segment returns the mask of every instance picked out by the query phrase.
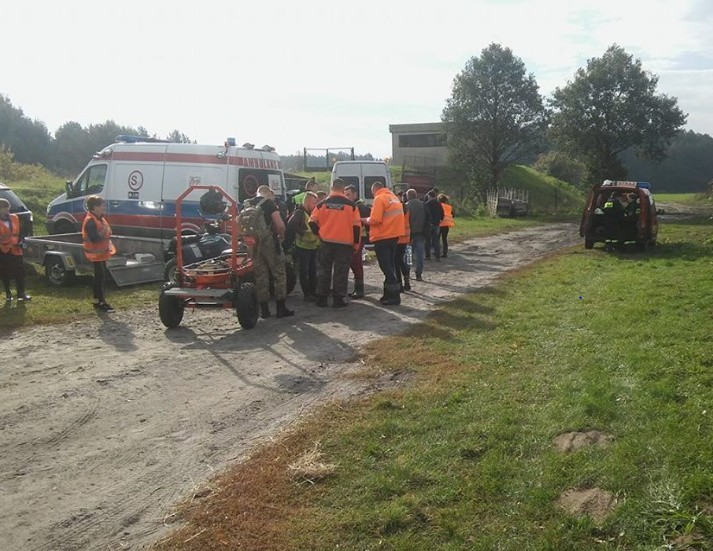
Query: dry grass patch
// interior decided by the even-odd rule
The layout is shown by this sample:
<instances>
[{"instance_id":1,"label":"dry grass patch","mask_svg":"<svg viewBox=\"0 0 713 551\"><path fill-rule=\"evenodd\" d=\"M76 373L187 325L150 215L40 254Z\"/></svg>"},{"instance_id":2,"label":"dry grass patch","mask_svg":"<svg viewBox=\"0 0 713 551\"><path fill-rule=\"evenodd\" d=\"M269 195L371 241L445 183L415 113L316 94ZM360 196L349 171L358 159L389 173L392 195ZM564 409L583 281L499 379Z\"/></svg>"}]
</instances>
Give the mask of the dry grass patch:
<instances>
[{"instance_id":1,"label":"dry grass patch","mask_svg":"<svg viewBox=\"0 0 713 551\"><path fill-rule=\"evenodd\" d=\"M324 461L324 455L319 448L319 443L316 443L312 449L305 452L287 467L290 477L293 481L314 483L324 479L334 474L337 466L332 463L328 463Z\"/></svg>"}]
</instances>

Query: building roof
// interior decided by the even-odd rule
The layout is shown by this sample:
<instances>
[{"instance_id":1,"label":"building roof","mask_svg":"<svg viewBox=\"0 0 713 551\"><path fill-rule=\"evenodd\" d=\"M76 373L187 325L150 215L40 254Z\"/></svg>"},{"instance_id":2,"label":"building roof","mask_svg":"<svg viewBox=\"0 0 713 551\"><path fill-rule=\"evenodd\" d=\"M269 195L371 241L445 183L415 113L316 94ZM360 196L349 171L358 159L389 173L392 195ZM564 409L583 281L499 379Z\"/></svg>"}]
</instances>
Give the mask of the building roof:
<instances>
[{"instance_id":1,"label":"building roof","mask_svg":"<svg viewBox=\"0 0 713 551\"><path fill-rule=\"evenodd\" d=\"M407 133L430 132L445 132L445 124L441 122L432 122L428 123L397 124L388 125L390 133Z\"/></svg>"}]
</instances>

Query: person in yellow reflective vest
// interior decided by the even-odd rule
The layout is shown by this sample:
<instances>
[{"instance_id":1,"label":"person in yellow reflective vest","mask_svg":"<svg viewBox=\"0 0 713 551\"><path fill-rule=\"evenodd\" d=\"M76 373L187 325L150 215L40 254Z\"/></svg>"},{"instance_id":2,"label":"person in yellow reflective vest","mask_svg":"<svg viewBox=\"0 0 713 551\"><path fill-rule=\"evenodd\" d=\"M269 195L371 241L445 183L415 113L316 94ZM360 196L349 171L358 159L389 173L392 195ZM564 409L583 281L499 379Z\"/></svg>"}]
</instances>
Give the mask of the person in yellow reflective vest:
<instances>
[{"instance_id":1,"label":"person in yellow reflective vest","mask_svg":"<svg viewBox=\"0 0 713 551\"><path fill-rule=\"evenodd\" d=\"M317 195L312 191L306 192L301 204L296 207L287 224L287 232L294 235L294 253L299 271L299 280L305 301L316 302L317 271L317 252L321 242L319 236L313 232L309 225L310 217L317 203Z\"/></svg>"},{"instance_id":2,"label":"person in yellow reflective vest","mask_svg":"<svg viewBox=\"0 0 713 551\"><path fill-rule=\"evenodd\" d=\"M102 312L111 313L115 310L106 302L105 295L106 261L117 252L111 240L112 231L106 216L106 204L103 198L95 195L86 199L87 214L84 219L82 227L82 237L84 254L92 262L94 269L93 294L93 307Z\"/></svg>"},{"instance_id":3,"label":"person in yellow reflective vest","mask_svg":"<svg viewBox=\"0 0 713 551\"><path fill-rule=\"evenodd\" d=\"M439 194L438 199L443 209L444 215L443 220L439 223L440 233L440 237L442 244L442 258L447 258L448 252L448 236L450 228L455 226L452 204L449 203L449 198L444 194Z\"/></svg>"}]
</instances>

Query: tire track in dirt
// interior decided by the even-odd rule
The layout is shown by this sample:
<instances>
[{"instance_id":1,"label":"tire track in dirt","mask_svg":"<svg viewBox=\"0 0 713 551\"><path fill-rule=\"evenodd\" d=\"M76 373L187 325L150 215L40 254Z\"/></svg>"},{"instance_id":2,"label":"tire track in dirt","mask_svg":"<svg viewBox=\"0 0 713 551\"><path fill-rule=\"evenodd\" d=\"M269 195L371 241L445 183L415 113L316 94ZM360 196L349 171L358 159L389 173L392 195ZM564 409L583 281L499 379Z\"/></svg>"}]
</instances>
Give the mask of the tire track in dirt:
<instances>
[{"instance_id":1,"label":"tire track in dirt","mask_svg":"<svg viewBox=\"0 0 713 551\"><path fill-rule=\"evenodd\" d=\"M342 376L356 367L349 362L361 345L381 336L398 333L425 317L436 305L493 282L497 275L579 241L573 224L557 224L475 240L453 247L447 261L426 263L423 283L416 281L398 309L380 306L381 280L375 261L367 265L367 298L341 310L321 309L293 298L289 299L297 314L288 320L265 319L253 331L241 331L234 316L218 311L187 312L180 329L165 331L154 309L125 312L56 326L31 328L1 336L0 353L7 361L0 373L0 432L4 442L0 465L0 540L8 550L142 549L161 535L177 501L203 487L212 474L244 456L257 443L269 437L319 403L361 392L360 383Z\"/></svg>"}]
</instances>

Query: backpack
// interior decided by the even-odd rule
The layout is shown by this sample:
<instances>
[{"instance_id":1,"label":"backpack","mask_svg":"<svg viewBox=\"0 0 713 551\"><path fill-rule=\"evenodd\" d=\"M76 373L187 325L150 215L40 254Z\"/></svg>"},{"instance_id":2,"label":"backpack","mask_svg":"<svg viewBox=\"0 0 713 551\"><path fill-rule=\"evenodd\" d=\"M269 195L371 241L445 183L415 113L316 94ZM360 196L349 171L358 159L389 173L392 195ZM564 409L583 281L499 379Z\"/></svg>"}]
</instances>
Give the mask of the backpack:
<instances>
[{"instance_id":1,"label":"backpack","mask_svg":"<svg viewBox=\"0 0 713 551\"><path fill-rule=\"evenodd\" d=\"M253 238L258 242L264 239L268 239L272 233L266 222L262 204L268 199L262 198L258 202L254 204L246 202L245 206L238 216L238 224L241 234L245 237Z\"/></svg>"}]
</instances>

